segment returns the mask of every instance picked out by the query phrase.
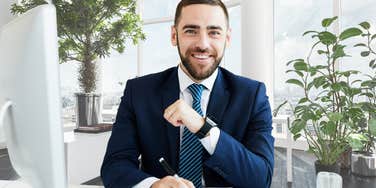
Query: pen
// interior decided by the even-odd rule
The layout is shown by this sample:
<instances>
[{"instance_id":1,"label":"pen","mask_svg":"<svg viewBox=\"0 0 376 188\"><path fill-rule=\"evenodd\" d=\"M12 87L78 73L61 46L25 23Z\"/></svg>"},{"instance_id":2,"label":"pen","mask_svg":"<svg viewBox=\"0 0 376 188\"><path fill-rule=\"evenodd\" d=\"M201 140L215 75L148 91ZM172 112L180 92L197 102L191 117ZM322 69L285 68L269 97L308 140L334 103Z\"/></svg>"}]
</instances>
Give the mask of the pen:
<instances>
[{"instance_id":1,"label":"pen","mask_svg":"<svg viewBox=\"0 0 376 188\"><path fill-rule=\"evenodd\" d=\"M179 177L176 173L171 167L165 160L162 156L159 160L159 162L162 166L164 169L168 174L178 178Z\"/></svg>"}]
</instances>

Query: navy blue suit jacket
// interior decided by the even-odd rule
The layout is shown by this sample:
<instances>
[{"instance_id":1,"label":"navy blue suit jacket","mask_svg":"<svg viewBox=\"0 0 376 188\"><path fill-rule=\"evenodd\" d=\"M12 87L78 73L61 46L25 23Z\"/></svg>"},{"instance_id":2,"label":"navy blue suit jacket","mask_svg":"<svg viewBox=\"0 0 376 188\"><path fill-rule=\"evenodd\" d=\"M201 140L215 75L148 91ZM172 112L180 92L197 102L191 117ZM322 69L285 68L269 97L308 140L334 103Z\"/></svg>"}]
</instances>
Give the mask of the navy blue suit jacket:
<instances>
[{"instance_id":1,"label":"navy blue suit jacket","mask_svg":"<svg viewBox=\"0 0 376 188\"><path fill-rule=\"evenodd\" d=\"M220 136L213 155L209 155L205 149L204 158L204 178L207 186L213 186L217 187L228 186L250 188L265 188L270 186L273 173L274 158L273 154L274 139L271 135L272 125L272 119L270 107L264 83L237 76L222 68L219 68L218 75L214 84L207 110L207 115L218 124L220 131ZM179 127L175 127L167 122L163 116L164 110L178 99L180 92L176 66L162 72L145 76L128 81L118 111L101 170L101 176L105 187L110 188L130 187L151 176L162 178L168 175L158 162L159 157L164 157L174 170L178 171L180 134ZM142 155L141 166L138 159L139 155Z\"/></svg>"}]
</instances>

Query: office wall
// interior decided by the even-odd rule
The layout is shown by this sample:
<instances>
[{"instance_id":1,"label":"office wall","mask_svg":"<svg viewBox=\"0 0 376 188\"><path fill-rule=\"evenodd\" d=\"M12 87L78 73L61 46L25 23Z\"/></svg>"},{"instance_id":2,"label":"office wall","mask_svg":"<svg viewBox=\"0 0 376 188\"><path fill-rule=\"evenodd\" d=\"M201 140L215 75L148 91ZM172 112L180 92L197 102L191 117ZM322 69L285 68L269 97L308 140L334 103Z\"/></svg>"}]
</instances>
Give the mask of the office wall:
<instances>
[{"instance_id":1,"label":"office wall","mask_svg":"<svg viewBox=\"0 0 376 188\"><path fill-rule=\"evenodd\" d=\"M0 28L14 18L14 17L10 12L10 5L15 2L17 2L17 0L0 0ZM0 149L5 148L5 143L4 132L2 127L0 127ZM3 96L1 96L1 91L0 94L0 107L4 102ZM0 56L0 66L1 64L1 60L2 60ZM1 85L0 87L0 92L1 90Z\"/></svg>"},{"instance_id":2,"label":"office wall","mask_svg":"<svg viewBox=\"0 0 376 188\"><path fill-rule=\"evenodd\" d=\"M0 0L0 27L7 23L13 18L15 17L11 14L9 8L10 10L10 5L15 2L17 2L17 0Z\"/></svg>"}]
</instances>

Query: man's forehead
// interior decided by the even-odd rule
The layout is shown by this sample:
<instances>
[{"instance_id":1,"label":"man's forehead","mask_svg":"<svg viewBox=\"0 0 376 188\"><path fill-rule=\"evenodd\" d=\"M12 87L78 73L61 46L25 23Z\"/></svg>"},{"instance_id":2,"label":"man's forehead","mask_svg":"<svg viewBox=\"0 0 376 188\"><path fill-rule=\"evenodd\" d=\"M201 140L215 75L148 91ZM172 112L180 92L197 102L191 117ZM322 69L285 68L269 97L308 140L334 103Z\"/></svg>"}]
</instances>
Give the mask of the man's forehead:
<instances>
[{"instance_id":1,"label":"man's forehead","mask_svg":"<svg viewBox=\"0 0 376 188\"><path fill-rule=\"evenodd\" d=\"M224 13L224 12L220 6L207 5L203 4L195 4L193 5L189 5L183 8L181 13L180 18L178 23L179 27L183 27L186 25L196 25L202 27L214 26L218 26L225 27L226 25L226 17Z\"/></svg>"}]
</instances>

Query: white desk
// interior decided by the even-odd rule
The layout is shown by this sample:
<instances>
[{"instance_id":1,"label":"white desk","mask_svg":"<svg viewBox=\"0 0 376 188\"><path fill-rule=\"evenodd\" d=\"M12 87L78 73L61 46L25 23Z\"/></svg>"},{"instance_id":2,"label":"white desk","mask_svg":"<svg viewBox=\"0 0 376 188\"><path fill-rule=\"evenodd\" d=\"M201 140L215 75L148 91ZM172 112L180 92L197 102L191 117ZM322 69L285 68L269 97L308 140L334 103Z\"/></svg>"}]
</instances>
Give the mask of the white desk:
<instances>
[{"instance_id":1,"label":"white desk","mask_svg":"<svg viewBox=\"0 0 376 188\"><path fill-rule=\"evenodd\" d=\"M69 184L80 184L88 181L99 176L100 174L100 169L103 159L107 145L111 132L107 132L95 134L79 133L70 133L73 135L68 136L66 131L65 136L65 141L67 176Z\"/></svg>"},{"instance_id":2,"label":"white desk","mask_svg":"<svg viewBox=\"0 0 376 188\"><path fill-rule=\"evenodd\" d=\"M0 180L0 188L32 188L31 186L23 182L13 181L6 181ZM69 188L103 188L103 186L96 186L80 185L69 185Z\"/></svg>"}]
</instances>

